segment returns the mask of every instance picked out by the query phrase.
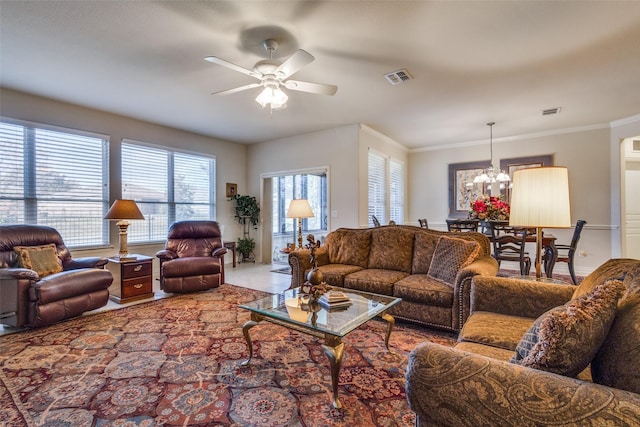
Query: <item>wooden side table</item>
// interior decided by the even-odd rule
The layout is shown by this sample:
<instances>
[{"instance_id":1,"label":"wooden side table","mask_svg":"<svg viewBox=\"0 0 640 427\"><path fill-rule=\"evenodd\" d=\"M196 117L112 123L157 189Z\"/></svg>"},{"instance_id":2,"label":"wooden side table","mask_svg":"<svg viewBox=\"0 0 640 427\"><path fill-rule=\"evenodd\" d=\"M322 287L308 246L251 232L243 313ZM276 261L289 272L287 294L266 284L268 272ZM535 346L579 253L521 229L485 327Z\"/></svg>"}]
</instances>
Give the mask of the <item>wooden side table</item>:
<instances>
[{"instance_id":1,"label":"wooden side table","mask_svg":"<svg viewBox=\"0 0 640 427\"><path fill-rule=\"evenodd\" d=\"M236 241L226 241L222 243L224 247L232 251L232 257L233 255L232 261L232 265L234 269L236 266Z\"/></svg>"},{"instance_id":2,"label":"wooden side table","mask_svg":"<svg viewBox=\"0 0 640 427\"><path fill-rule=\"evenodd\" d=\"M152 265L153 257L149 257L144 255L131 255L137 260L123 261L109 257L106 267L112 274L114 278L113 282L109 289L110 299L121 304L142 299L153 298L154 295L152 287L153 282L152 275Z\"/></svg>"}]
</instances>

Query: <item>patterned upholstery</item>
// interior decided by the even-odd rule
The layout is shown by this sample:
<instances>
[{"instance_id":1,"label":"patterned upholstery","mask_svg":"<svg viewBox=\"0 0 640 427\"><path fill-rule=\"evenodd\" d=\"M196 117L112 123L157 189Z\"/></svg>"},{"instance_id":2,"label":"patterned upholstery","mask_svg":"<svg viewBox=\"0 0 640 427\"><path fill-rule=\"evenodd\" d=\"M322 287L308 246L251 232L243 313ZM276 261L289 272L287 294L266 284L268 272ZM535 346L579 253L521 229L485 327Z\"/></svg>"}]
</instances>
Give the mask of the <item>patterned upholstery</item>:
<instances>
[{"instance_id":1,"label":"patterned upholstery","mask_svg":"<svg viewBox=\"0 0 640 427\"><path fill-rule=\"evenodd\" d=\"M472 278L477 275L496 276L498 263L490 256L490 243L488 238L480 233L451 233L411 226L398 225L377 227L368 229L338 229L328 234L324 245L317 252L318 266L328 284L404 298L401 303L392 308L390 313L397 317L440 328L458 331L469 313L469 292ZM303 284L310 267L309 250L299 250L289 254L289 263L292 268L292 288Z\"/></svg>"},{"instance_id":2,"label":"patterned upholstery","mask_svg":"<svg viewBox=\"0 0 640 427\"><path fill-rule=\"evenodd\" d=\"M587 367L604 341L615 316L618 301L624 290L624 285L621 281L613 279L596 286L592 292L585 294L549 311L538 318L531 327L523 336L516 348L516 354L511 361L521 365L569 376L575 376Z\"/></svg>"},{"instance_id":3,"label":"patterned upholstery","mask_svg":"<svg viewBox=\"0 0 640 427\"><path fill-rule=\"evenodd\" d=\"M614 259L608 261L583 280L584 290L568 285L545 284L515 279L475 276L472 282L471 297L471 314L459 336L459 342L453 349L425 341L411 352L406 373L406 390L411 409L417 413L416 426L472 426L483 425L510 426L514 425L535 426L559 425L568 426L638 426L640 418L640 293L640 260ZM611 309L621 289L615 289L623 276L624 293L618 304L615 318L604 341L590 364L593 382L589 378L589 367L576 378L508 362L519 341L538 316L548 310L571 301L575 292L578 301L590 300L596 292L612 285L614 289L602 306ZM577 335L569 334L568 341L579 346L571 356L592 356L579 341L586 330L582 329ZM574 305L580 315L593 319L606 309ZM573 376L579 366L566 371ZM608 329L605 324L594 328Z\"/></svg>"},{"instance_id":4,"label":"patterned upholstery","mask_svg":"<svg viewBox=\"0 0 640 427\"><path fill-rule=\"evenodd\" d=\"M480 248L476 242L462 240L443 236L439 240L432 258L428 274L430 277L441 280L452 285L455 283L456 278L458 271L470 264L476 258Z\"/></svg>"}]
</instances>

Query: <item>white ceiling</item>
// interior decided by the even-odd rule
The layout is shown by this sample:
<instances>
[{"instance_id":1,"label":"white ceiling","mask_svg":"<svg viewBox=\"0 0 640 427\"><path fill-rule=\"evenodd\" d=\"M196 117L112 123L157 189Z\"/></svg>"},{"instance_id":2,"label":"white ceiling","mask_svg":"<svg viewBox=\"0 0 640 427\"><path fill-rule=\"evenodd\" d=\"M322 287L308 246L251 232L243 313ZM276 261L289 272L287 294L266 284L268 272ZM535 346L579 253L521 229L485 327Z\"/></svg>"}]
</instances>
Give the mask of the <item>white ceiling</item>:
<instances>
[{"instance_id":1,"label":"white ceiling","mask_svg":"<svg viewBox=\"0 0 640 427\"><path fill-rule=\"evenodd\" d=\"M412 149L488 139L487 121L495 121L494 139L605 123L640 114L640 1L189 1L0 1L0 85L7 87L241 143L252 143L361 122ZM293 76L298 80L334 84L340 88L334 97L289 91L288 108L278 111L263 110L254 100L258 89L220 97L210 93L254 82L253 78L202 60L212 54L247 68L264 58L261 41L272 36L282 44L276 55L285 58L300 47L314 55L316 59ZM415 79L396 86L389 85L383 75L405 67ZM542 117L541 110L561 106L561 114Z\"/></svg>"}]
</instances>

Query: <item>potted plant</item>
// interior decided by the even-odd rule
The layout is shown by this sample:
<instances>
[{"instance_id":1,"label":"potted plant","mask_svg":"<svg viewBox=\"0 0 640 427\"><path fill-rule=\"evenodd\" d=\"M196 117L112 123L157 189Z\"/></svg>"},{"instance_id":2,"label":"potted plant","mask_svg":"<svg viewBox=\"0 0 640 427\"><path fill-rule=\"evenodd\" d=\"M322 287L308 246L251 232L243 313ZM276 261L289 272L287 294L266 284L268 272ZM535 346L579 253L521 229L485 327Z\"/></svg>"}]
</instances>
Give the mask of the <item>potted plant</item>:
<instances>
[{"instance_id":1,"label":"potted plant","mask_svg":"<svg viewBox=\"0 0 640 427\"><path fill-rule=\"evenodd\" d=\"M239 253L242 254L242 259L243 261L247 260L251 260L251 256L255 247L255 243L254 239L249 237L250 238L238 238L238 240L236 248Z\"/></svg>"},{"instance_id":2,"label":"potted plant","mask_svg":"<svg viewBox=\"0 0 640 427\"><path fill-rule=\"evenodd\" d=\"M256 230L260 217L260 208L256 199L254 196L242 195L237 195L237 194L232 197L235 203L236 216L241 224L244 224L247 220Z\"/></svg>"},{"instance_id":3,"label":"potted plant","mask_svg":"<svg viewBox=\"0 0 640 427\"><path fill-rule=\"evenodd\" d=\"M257 200L254 196L242 195L235 194L232 198L235 203L235 207L236 217L243 226L243 237L238 239L237 245L236 247L238 252L242 254L243 261L251 261L254 259L253 255L253 251L255 248L255 243L254 239L250 237L249 233L251 225L256 230L260 217L260 209Z\"/></svg>"}]
</instances>

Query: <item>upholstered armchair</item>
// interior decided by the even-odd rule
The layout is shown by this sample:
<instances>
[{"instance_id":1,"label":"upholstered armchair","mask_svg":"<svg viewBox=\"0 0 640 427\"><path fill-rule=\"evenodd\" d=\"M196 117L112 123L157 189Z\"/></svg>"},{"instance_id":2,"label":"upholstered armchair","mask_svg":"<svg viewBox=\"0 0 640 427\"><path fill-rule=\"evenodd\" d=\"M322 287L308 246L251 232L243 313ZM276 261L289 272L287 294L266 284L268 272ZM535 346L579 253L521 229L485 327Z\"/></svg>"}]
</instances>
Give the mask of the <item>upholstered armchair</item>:
<instances>
[{"instance_id":1,"label":"upholstered armchair","mask_svg":"<svg viewBox=\"0 0 640 427\"><path fill-rule=\"evenodd\" d=\"M0 230L0 323L15 326L43 326L82 314L83 312L99 308L107 304L109 296L108 289L113 280L111 273L103 268L107 262L106 258L92 257L73 259L61 236L54 228L40 225L1 225Z\"/></svg>"},{"instance_id":2,"label":"upholstered armchair","mask_svg":"<svg viewBox=\"0 0 640 427\"><path fill-rule=\"evenodd\" d=\"M165 249L155 253L160 261L160 278L161 288L166 292L181 293L205 290L217 287L224 282L224 256L228 250L223 245L220 229L216 221L180 221L171 225L169 229Z\"/></svg>"}]
</instances>

